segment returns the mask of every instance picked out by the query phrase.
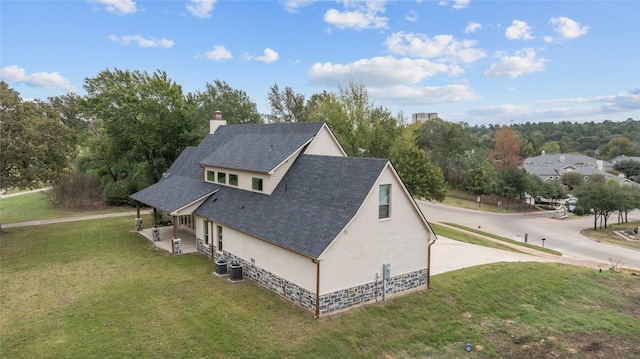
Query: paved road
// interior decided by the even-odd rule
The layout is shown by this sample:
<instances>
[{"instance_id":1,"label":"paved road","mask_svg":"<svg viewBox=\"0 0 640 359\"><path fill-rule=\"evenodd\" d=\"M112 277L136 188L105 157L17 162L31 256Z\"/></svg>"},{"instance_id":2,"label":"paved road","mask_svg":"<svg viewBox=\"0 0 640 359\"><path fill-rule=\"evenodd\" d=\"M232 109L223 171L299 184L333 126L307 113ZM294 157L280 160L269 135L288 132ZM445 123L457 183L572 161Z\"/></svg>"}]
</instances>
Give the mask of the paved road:
<instances>
[{"instance_id":1,"label":"paved road","mask_svg":"<svg viewBox=\"0 0 640 359\"><path fill-rule=\"evenodd\" d=\"M593 227L593 216L588 216L577 218L560 220L554 219L552 212L543 212L508 214L503 214L477 211L448 206L437 203L416 201L429 222L442 223L446 222L459 224L472 228L479 228L486 232L514 239L519 237L523 241L525 234L528 234L528 242L535 245L542 245L541 238L546 238L543 246L561 252L566 255L604 263L610 263L610 259L615 262L619 261L623 263L625 268L631 268L640 270L640 251L625 247L617 246L595 241L580 234L579 230ZM640 211L635 211L629 214L629 221L640 220Z\"/></svg>"}]
</instances>

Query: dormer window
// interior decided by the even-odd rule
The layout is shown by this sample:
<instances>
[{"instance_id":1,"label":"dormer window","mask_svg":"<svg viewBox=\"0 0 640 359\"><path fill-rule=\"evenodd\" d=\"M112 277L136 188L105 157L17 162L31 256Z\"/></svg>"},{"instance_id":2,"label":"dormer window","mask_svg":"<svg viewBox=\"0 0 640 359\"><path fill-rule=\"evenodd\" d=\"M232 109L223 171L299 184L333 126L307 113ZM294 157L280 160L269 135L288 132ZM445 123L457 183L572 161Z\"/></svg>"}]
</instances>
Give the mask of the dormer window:
<instances>
[{"instance_id":1,"label":"dormer window","mask_svg":"<svg viewBox=\"0 0 640 359\"><path fill-rule=\"evenodd\" d=\"M238 175L236 174L229 174L229 185L234 186L238 186Z\"/></svg>"},{"instance_id":2,"label":"dormer window","mask_svg":"<svg viewBox=\"0 0 640 359\"><path fill-rule=\"evenodd\" d=\"M206 173L206 181L209 182L215 182L215 172L210 170L207 170Z\"/></svg>"},{"instance_id":3,"label":"dormer window","mask_svg":"<svg viewBox=\"0 0 640 359\"><path fill-rule=\"evenodd\" d=\"M224 172L218 172L217 177L217 182L219 183L226 184L226 173Z\"/></svg>"},{"instance_id":4,"label":"dormer window","mask_svg":"<svg viewBox=\"0 0 640 359\"><path fill-rule=\"evenodd\" d=\"M263 190L263 180L260 178L253 177L252 180L252 188L254 191L258 191L262 192Z\"/></svg>"}]
</instances>

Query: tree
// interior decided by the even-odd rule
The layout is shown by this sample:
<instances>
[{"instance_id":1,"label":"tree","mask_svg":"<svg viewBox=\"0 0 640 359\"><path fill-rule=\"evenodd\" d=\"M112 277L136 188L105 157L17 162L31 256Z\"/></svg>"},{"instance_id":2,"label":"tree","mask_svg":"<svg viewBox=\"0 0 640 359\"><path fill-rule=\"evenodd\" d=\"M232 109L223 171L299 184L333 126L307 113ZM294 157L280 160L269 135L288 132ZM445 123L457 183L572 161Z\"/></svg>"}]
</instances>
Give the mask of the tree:
<instances>
[{"instance_id":1,"label":"tree","mask_svg":"<svg viewBox=\"0 0 640 359\"><path fill-rule=\"evenodd\" d=\"M562 184L563 183L567 186L569 190L573 190L575 188L579 186L584 182L584 178L583 175L578 172L567 172L561 175Z\"/></svg>"},{"instance_id":2,"label":"tree","mask_svg":"<svg viewBox=\"0 0 640 359\"><path fill-rule=\"evenodd\" d=\"M423 198L429 200L443 201L446 195L446 183L440 169L431 163L424 152L415 145L415 134L410 128L406 128L402 133L395 141L391 153L391 160L410 193L415 197Z\"/></svg>"},{"instance_id":3,"label":"tree","mask_svg":"<svg viewBox=\"0 0 640 359\"><path fill-rule=\"evenodd\" d=\"M550 141L543 145L540 149L550 154L557 154L562 153L560 145L558 141Z\"/></svg>"},{"instance_id":4,"label":"tree","mask_svg":"<svg viewBox=\"0 0 640 359\"><path fill-rule=\"evenodd\" d=\"M619 136L611 139L608 143L606 147L607 148L606 152L608 158L613 158L621 155L634 156L637 152L633 144L629 138L623 136Z\"/></svg>"},{"instance_id":5,"label":"tree","mask_svg":"<svg viewBox=\"0 0 640 359\"><path fill-rule=\"evenodd\" d=\"M191 116L195 118L195 121L206 129L205 134L208 133L209 120L212 119L215 111L221 111L224 119L229 124L259 124L263 123L260 113L257 110L257 106L250 98L245 91L234 89L224 81L215 80L213 84L207 82L205 91L198 91L194 94L192 99L195 103L195 108Z\"/></svg>"},{"instance_id":6,"label":"tree","mask_svg":"<svg viewBox=\"0 0 640 359\"><path fill-rule=\"evenodd\" d=\"M467 125L463 123L453 123L445 121L439 118L435 118L426 121L422 124L417 142L418 146L424 149L428 157L440 168L444 175L447 182L458 184L464 182L463 173L465 172L464 161L466 151L473 149L477 143L467 129Z\"/></svg>"},{"instance_id":7,"label":"tree","mask_svg":"<svg viewBox=\"0 0 640 359\"><path fill-rule=\"evenodd\" d=\"M618 162L614 164L614 169L620 172L624 173L626 178L634 178L640 175L640 162L632 160L623 160Z\"/></svg>"},{"instance_id":8,"label":"tree","mask_svg":"<svg viewBox=\"0 0 640 359\"><path fill-rule=\"evenodd\" d=\"M190 103L183 97L182 88L169 78L165 72L157 71L152 74L145 72L114 69L113 71L106 69L93 78L86 78L84 85L87 94L79 104L86 118L102 120L103 124L98 137L91 144L91 156L96 162L108 198L113 198L112 203L126 200L127 196L134 191L147 185L158 181L186 146L194 144L199 138L193 118L185 116Z\"/></svg>"},{"instance_id":9,"label":"tree","mask_svg":"<svg viewBox=\"0 0 640 359\"><path fill-rule=\"evenodd\" d=\"M88 129L87 124L79 111L78 104L81 100L80 96L74 93L67 93L67 94L48 98L49 105L58 113L61 120L65 125L71 128L79 134Z\"/></svg>"},{"instance_id":10,"label":"tree","mask_svg":"<svg viewBox=\"0 0 640 359\"><path fill-rule=\"evenodd\" d=\"M296 94L291 87L287 87L282 91L280 91L278 85L274 84L270 89L268 96L268 99L271 106L271 114L265 116L269 123L277 123L304 122L308 122L309 118L309 114L306 107L305 98L304 94Z\"/></svg>"},{"instance_id":11,"label":"tree","mask_svg":"<svg viewBox=\"0 0 640 359\"><path fill-rule=\"evenodd\" d=\"M376 107L369 99L366 89L363 85L351 82L347 87L340 87L338 94L325 92L313 95L307 105L310 121L324 121L329 125L341 145L349 156L380 157L388 158L392 143L399 132L398 122L386 108L381 106Z\"/></svg>"},{"instance_id":12,"label":"tree","mask_svg":"<svg viewBox=\"0 0 640 359\"><path fill-rule=\"evenodd\" d=\"M478 148L467 151L468 173L465 179L465 185L466 189L476 194L484 194L489 192L491 184L495 182L497 177L496 169L487 152L487 151L481 148Z\"/></svg>"},{"instance_id":13,"label":"tree","mask_svg":"<svg viewBox=\"0 0 640 359\"><path fill-rule=\"evenodd\" d=\"M606 228L608 219L611 214L620 208L620 204L623 200L622 192L619 185L616 180L605 181L598 179L593 180L595 176L591 176L590 180L576 189L576 195L579 199L579 203L581 207L590 209L594 215L594 230L598 229L598 218L600 221L600 228Z\"/></svg>"},{"instance_id":14,"label":"tree","mask_svg":"<svg viewBox=\"0 0 640 359\"><path fill-rule=\"evenodd\" d=\"M492 154L498 168L504 168L521 165L522 160L520 153L520 138L517 132L509 126L500 126L495 133L495 146Z\"/></svg>"},{"instance_id":15,"label":"tree","mask_svg":"<svg viewBox=\"0 0 640 359\"><path fill-rule=\"evenodd\" d=\"M48 104L38 101L22 101L18 92L10 88L6 82L0 80L0 185L1 189L20 188L37 188L43 185L49 185L60 177L68 167L75 152L76 137L73 131L64 125L55 111Z\"/></svg>"}]
</instances>

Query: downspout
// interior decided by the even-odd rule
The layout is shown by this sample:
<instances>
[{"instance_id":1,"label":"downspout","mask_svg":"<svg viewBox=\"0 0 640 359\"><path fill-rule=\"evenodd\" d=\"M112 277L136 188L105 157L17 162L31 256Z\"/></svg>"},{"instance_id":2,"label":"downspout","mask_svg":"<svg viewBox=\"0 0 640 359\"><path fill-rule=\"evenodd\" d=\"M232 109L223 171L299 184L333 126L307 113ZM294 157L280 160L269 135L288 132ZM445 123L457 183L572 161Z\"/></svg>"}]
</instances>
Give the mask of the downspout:
<instances>
[{"instance_id":1,"label":"downspout","mask_svg":"<svg viewBox=\"0 0 640 359\"><path fill-rule=\"evenodd\" d=\"M312 260L316 262L317 268L316 289L316 293L315 304L316 302L314 319L318 319L319 317L319 313L320 309L319 308L319 301L320 295L319 297L320 283L320 261L318 260Z\"/></svg>"},{"instance_id":2,"label":"downspout","mask_svg":"<svg viewBox=\"0 0 640 359\"><path fill-rule=\"evenodd\" d=\"M427 271L427 289L431 289L430 282L430 271L431 267L430 263L431 253L431 247L434 243L435 245L436 240L435 239L429 243L428 246L428 253L427 266L428 264Z\"/></svg>"},{"instance_id":3,"label":"downspout","mask_svg":"<svg viewBox=\"0 0 640 359\"><path fill-rule=\"evenodd\" d=\"M216 261L216 249L213 245L213 222L211 222L207 221L209 227L209 248L211 248L211 259L213 262L214 264Z\"/></svg>"}]
</instances>

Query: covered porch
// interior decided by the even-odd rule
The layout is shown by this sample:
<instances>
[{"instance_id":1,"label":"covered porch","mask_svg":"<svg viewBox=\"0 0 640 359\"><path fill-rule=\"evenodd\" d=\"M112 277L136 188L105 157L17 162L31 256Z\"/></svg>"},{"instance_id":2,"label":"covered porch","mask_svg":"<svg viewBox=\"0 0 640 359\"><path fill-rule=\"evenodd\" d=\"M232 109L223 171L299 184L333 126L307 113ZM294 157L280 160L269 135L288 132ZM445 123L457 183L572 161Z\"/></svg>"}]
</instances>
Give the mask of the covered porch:
<instances>
[{"instance_id":1,"label":"covered porch","mask_svg":"<svg viewBox=\"0 0 640 359\"><path fill-rule=\"evenodd\" d=\"M170 253L175 253L175 248L173 239L174 235L174 231L173 226L158 227L159 240L153 241L153 228L148 228L138 231L141 235L148 239L153 245ZM177 238L181 239L180 248L180 253L175 254L184 254L197 252L196 239L196 235L188 230L181 228L177 228Z\"/></svg>"}]
</instances>

